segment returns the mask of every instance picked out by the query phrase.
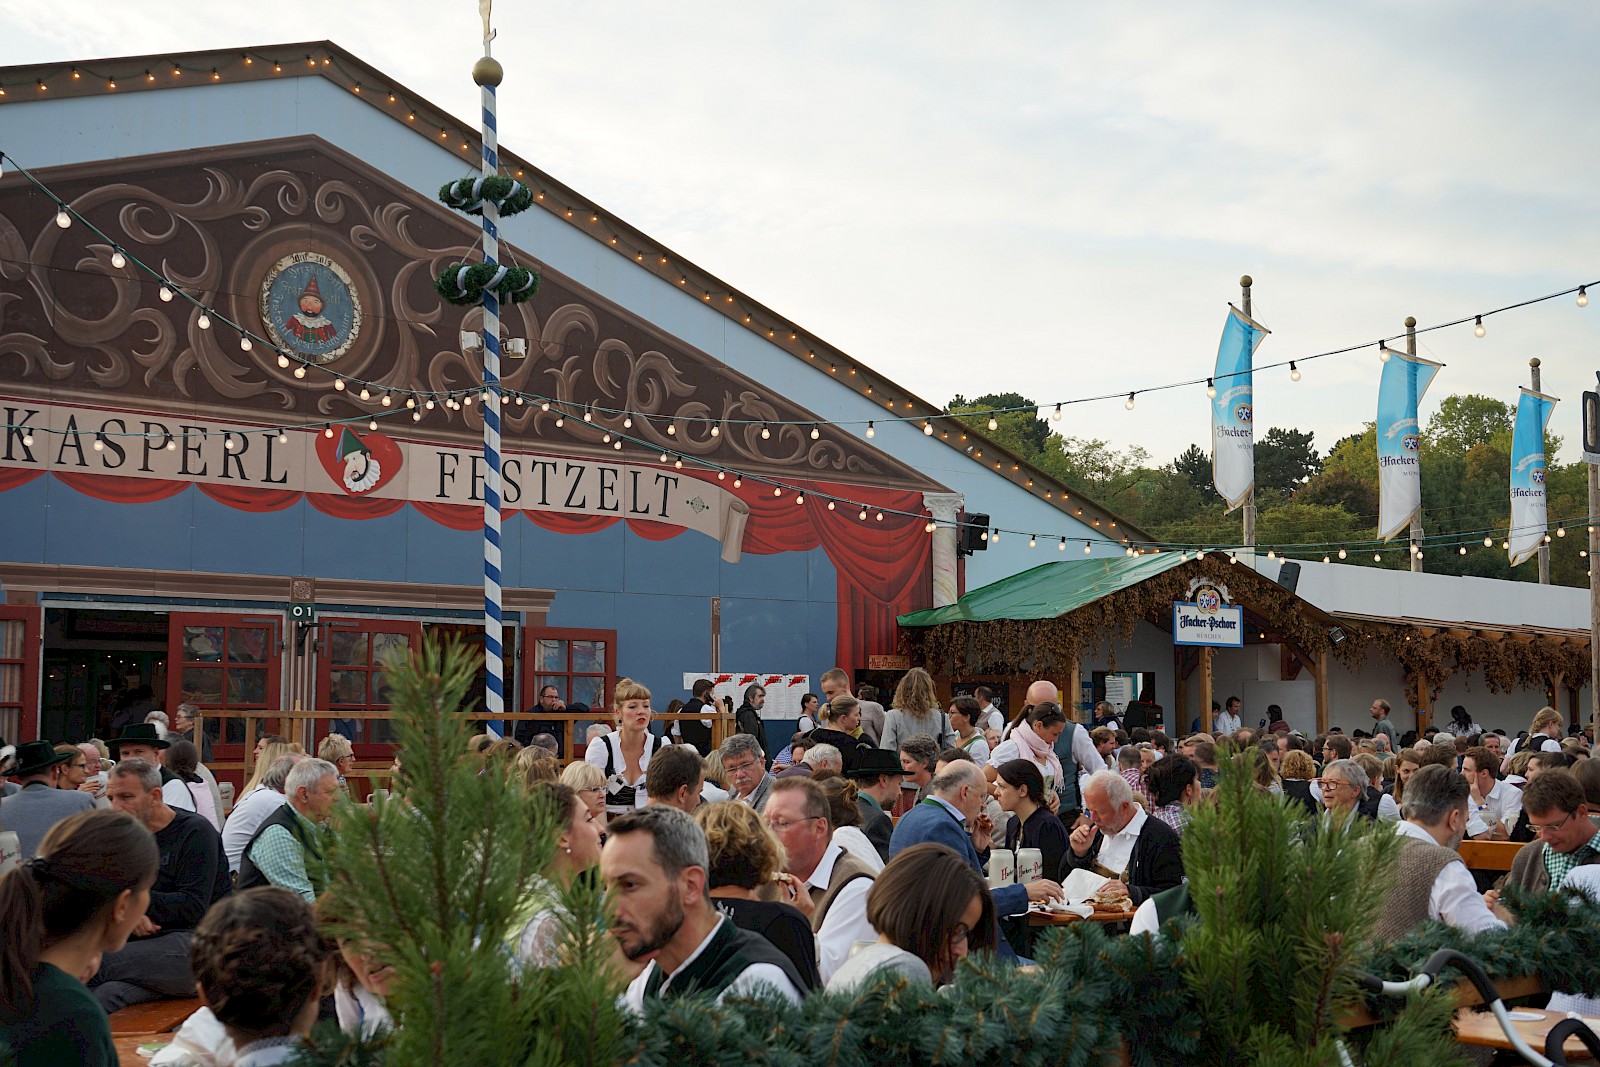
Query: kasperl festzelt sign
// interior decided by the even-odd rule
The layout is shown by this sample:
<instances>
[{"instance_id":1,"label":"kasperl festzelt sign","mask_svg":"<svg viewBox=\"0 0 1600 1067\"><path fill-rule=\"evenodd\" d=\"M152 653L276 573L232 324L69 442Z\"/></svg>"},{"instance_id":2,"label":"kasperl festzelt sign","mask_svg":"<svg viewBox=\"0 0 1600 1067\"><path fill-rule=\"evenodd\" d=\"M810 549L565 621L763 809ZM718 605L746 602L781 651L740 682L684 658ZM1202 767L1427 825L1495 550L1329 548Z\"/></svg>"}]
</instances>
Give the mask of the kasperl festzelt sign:
<instances>
[{"instance_id":1,"label":"kasperl festzelt sign","mask_svg":"<svg viewBox=\"0 0 1600 1067\"><path fill-rule=\"evenodd\" d=\"M1243 647L1243 607L1224 605L1220 596L1213 590L1202 588L1194 602L1173 602L1173 640L1176 645L1235 647Z\"/></svg>"}]
</instances>

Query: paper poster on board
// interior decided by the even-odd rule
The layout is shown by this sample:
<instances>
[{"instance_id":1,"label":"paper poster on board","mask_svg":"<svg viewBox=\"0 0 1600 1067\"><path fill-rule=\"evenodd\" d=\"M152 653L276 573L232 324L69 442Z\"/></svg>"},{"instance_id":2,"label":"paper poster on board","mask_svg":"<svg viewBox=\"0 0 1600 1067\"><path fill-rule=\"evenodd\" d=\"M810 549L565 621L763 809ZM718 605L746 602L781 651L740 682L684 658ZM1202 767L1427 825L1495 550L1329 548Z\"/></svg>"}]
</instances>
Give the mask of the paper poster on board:
<instances>
[{"instance_id":1,"label":"paper poster on board","mask_svg":"<svg viewBox=\"0 0 1600 1067\"><path fill-rule=\"evenodd\" d=\"M714 682L715 703L721 704L724 697L731 697L733 709L737 709L742 704L746 689L753 684L760 684L766 690L766 700L760 714L763 720L795 720L799 719L802 697L811 689L807 675L711 672L682 674L684 692L691 692L695 681L708 678Z\"/></svg>"}]
</instances>

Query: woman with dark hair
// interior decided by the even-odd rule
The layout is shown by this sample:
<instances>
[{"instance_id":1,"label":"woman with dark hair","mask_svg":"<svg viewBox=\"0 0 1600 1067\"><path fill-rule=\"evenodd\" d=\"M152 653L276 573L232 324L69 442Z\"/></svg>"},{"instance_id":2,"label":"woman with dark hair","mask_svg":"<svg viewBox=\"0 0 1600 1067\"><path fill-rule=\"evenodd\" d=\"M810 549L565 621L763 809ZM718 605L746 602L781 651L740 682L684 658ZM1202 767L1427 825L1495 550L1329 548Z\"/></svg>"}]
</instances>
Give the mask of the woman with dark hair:
<instances>
[{"instance_id":1,"label":"woman with dark hair","mask_svg":"<svg viewBox=\"0 0 1600 1067\"><path fill-rule=\"evenodd\" d=\"M33 858L8 872L0 881L0 915L5 916L5 933L0 945L0 1048L9 1047L17 1067L52 1067L63 1064L116 1067L118 1059L106 1014L83 983L97 971L101 955L122 949L135 926L144 918L160 858L152 833L126 813L102 809L74 814L49 829Z\"/></svg>"},{"instance_id":2,"label":"woman with dark hair","mask_svg":"<svg viewBox=\"0 0 1600 1067\"><path fill-rule=\"evenodd\" d=\"M197 926L189 952L201 996L239 1051L234 1067L264 1067L293 1060L299 1039L308 1033L317 1016L326 952L311 907L298 894L278 886L263 886L234 893L215 904Z\"/></svg>"},{"instance_id":3,"label":"woman with dark hair","mask_svg":"<svg viewBox=\"0 0 1600 1067\"><path fill-rule=\"evenodd\" d=\"M1053 746L1065 728L1067 718L1058 704L1045 702L1025 708L1025 716L1014 724L1007 736L993 751L984 770L990 782L998 779L998 768L1011 760L1026 759L1035 764L1043 777L1047 799L1062 785L1063 768Z\"/></svg>"},{"instance_id":4,"label":"woman with dark hair","mask_svg":"<svg viewBox=\"0 0 1600 1067\"><path fill-rule=\"evenodd\" d=\"M996 784L997 798L1002 809L1017 816L1007 821L1003 847L1013 851L1020 848L1037 848L1041 851L1043 877L1059 881L1062 863L1069 847L1069 835L1063 823L1047 807L1047 796L1043 775L1031 760L1019 759L1006 762L997 768L998 780Z\"/></svg>"},{"instance_id":5,"label":"woman with dark hair","mask_svg":"<svg viewBox=\"0 0 1600 1067\"><path fill-rule=\"evenodd\" d=\"M818 721L814 729L805 735L808 746L826 744L840 749L843 772L853 771L861 759L860 751L875 747L858 734L861 723L861 714L858 699L848 694L838 694L827 705L817 708Z\"/></svg>"},{"instance_id":6,"label":"woman with dark hair","mask_svg":"<svg viewBox=\"0 0 1600 1067\"><path fill-rule=\"evenodd\" d=\"M192 742L180 739L173 742L166 751L163 762L166 768L181 781L189 793L196 813L207 819L216 830L221 831L222 819L216 807L210 788L198 773L199 760L197 751Z\"/></svg>"},{"instance_id":7,"label":"woman with dark hair","mask_svg":"<svg viewBox=\"0 0 1600 1067\"><path fill-rule=\"evenodd\" d=\"M984 878L953 850L940 844L928 843L908 847L895 856L876 879L867 897L867 919L879 935L877 943L858 943L854 952L829 980L828 989L852 991L886 970L912 982L937 986L949 983L961 958L972 952L994 951L996 926L994 904Z\"/></svg>"},{"instance_id":8,"label":"woman with dark hair","mask_svg":"<svg viewBox=\"0 0 1600 1067\"><path fill-rule=\"evenodd\" d=\"M693 816L705 834L708 851L707 885L715 907L738 927L761 934L792 961L808 992L821 988L815 936L806 915L789 903L760 899L758 894L773 882L786 881L798 901L809 906L812 901L805 885L783 872L784 850L763 818L749 806L736 801L701 805Z\"/></svg>"},{"instance_id":9,"label":"woman with dark hair","mask_svg":"<svg viewBox=\"0 0 1600 1067\"><path fill-rule=\"evenodd\" d=\"M560 962L563 929L571 929L569 915L561 905L562 894L585 872L599 866L603 822L571 786L543 780L530 785L529 790L548 804L558 830L554 851L550 860L530 887L518 913L508 931L508 942L519 962L532 967L555 966Z\"/></svg>"},{"instance_id":10,"label":"woman with dark hair","mask_svg":"<svg viewBox=\"0 0 1600 1067\"><path fill-rule=\"evenodd\" d=\"M821 698L815 693L807 692L802 697L797 723L797 733L810 733L817 725L817 716Z\"/></svg>"},{"instance_id":11,"label":"woman with dark hair","mask_svg":"<svg viewBox=\"0 0 1600 1067\"><path fill-rule=\"evenodd\" d=\"M1181 835L1186 827L1189 818L1187 808L1199 799L1201 791L1198 765L1186 757L1174 754L1157 761L1145 775L1146 786L1152 799L1151 817L1158 819Z\"/></svg>"}]
</instances>

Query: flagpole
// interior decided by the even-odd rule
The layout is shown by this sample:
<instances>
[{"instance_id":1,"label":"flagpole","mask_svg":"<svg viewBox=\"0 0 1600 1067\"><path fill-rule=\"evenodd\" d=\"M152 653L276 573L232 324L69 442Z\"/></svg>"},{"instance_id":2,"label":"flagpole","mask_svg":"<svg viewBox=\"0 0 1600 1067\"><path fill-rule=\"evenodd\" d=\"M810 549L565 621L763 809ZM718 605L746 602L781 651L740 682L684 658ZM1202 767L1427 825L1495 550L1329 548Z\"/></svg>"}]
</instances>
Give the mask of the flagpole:
<instances>
[{"instance_id":1,"label":"flagpole","mask_svg":"<svg viewBox=\"0 0 1600 1067\"><path fill-rule=\"evenodd\" d=\"M499 299L492 286L485 286L482 298L483 315L484 399L482 406L484 469L483 526L484 584L485 708L490 716L504 715L504 677L501 530L500 345ZM496 88L503 78L503 68L491 55L492 32L489 23L489 3L479 3L484 23L484 56L473 66L473 79L481 88L482 124L482 175L486 180L498 174ZM484 264L497 267L499 258L498 239L499 206L490 198L484 197L481 210Z\"/></svg>"},{"instance_id":2,"label":"flagpole","mask_svg":"<svg viewBox=\"0 0 1600 1067\"><path fill-rule=\"evenodd\" d=\"M1423 541L1423 530L1421 514L1420 473L1420 445L1418 450L1419 470L1418 506L1410 521L1409 537L1411 542L1410 561L1410 570L1415 573L1420 573L1424 570L1421 552ZM1405 320L1407 354L1413 357L1417 355L1416 335L1415 331L1417 320L1409 315ZM1420 425L1418 429L1420 443ZM1414 389L1415 376L1412 380Z\"/></svg>"},{"instance_id":3,"label":"flagpole","mask_svg":"<svg viewBox=\"0 0 1600 1067\"><path fill-rule=\"evenodd\" d=\"M1252 457L1252 484L1249 496L1243 508L1243 538L1244 546L1252 555L1256 542L1256 522L1257 516L1254 487L1254 463ZM1240 278L1242 311L1245 317L1253 320L1251 293L1253 282L1251 276L1245 275ZM1252 416L1252 436L1254 431L1254 420ZM1250 359L1253 367L1253 353Z\"/></svg>"},{"instance_id":4,"label":"flagpole","mask_svg":"<svg viewBox=\"0 0 1600 1067\"><path fill-rule=\"evenodd\" d=\"M1537 551L1538 581L1541 585L1550 585L1550 548L1548 543L1542 541ZM1534 392L1541 392L1541 361L1538 357L1534 357L1529 360L1531 387Z\"/></svg>"}]
</instances>

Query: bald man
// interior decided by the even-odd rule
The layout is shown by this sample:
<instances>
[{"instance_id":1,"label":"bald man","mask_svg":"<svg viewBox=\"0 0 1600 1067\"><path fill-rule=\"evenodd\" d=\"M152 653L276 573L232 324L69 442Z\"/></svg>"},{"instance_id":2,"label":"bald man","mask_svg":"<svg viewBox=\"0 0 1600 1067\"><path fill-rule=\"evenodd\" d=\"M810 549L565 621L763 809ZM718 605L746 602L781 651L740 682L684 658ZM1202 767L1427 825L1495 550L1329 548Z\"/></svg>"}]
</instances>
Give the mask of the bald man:
<instances>
[{"instance_id":1,"label":"bald man","mask_svg":"<svg viewBox=\"0 0 1600 1067\"><path fill-rule=\"evenodd\" d=\"M1088 731L1076 722L1072 709L1061 705L1068 714L1068 723L1054 744L1054 750L1062 765L1063 779L1056 787L1060 800L1060 812L1062 819L1071 821L1082 808L1082 781L1095 772L1105 769L1105 762L1098 753ZM1048 680L1037 680L1029 685L1026 695L1026 704L1054 703L1061 704L1060 693L1056 685Z\"/></svg>"}]
</instances>

